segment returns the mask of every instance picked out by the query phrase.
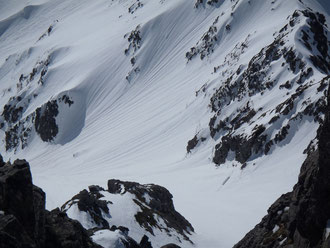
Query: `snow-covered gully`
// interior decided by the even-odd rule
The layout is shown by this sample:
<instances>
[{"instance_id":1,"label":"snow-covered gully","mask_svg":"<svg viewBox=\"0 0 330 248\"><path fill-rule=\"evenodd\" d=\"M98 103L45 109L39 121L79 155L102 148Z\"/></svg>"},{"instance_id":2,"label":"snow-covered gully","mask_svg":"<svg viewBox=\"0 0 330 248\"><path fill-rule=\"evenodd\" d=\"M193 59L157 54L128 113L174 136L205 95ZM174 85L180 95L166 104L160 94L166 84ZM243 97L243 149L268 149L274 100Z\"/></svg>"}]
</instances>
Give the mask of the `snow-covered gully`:
<instances>
[{"instance_id":1,"label":"snow-covered gully","mask_svg":"<svg viewBox=\"0 0 330 248\"><path fill-rule=\"evenodd\" d=\"M30 164L34 183L46 192L46 208L50 210L58 207L71 218L78 220L96 242L105 247L126 247L120 238L150 243L156 248L172 243L184 248L197 247L233 247L267 214L267 210L275 200L292 189L297 182L300 169L307 156L318 149L317 130L324 121L327 108L327 92L330 79L330 2L325 0L67 0L0 0L0 152L6 162L25 158Z\"/></svg>"}]
</instances>

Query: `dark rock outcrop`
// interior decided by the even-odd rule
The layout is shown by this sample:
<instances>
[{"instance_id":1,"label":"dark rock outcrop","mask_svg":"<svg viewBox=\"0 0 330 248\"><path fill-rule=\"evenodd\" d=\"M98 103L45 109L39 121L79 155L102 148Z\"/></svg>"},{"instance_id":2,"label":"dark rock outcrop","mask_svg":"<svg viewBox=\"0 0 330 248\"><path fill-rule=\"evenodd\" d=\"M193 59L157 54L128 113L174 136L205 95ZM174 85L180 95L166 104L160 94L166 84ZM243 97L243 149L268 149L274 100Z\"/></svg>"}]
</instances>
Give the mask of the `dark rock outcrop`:
<instances>
[{"instance_id":1,"label":"dark rock outcrop","mask_svg":"<svg viewBox=\"0 0 330 248\"><path fill-rule=\"evenodd\" d=\"M44 221L43 221L45 205L45 193L40 189L32 184L32 177L29 168L29 164L24 160L16 160L12 165L8 163L0 168L0 210L4 211L5 215L11 215L22 227L32 240L37 240L42 242L44 238L44 234L43 227Z\"/></svg>"},{"instance_id":2,"label":"dark rock outcrop","mask_svg":"<svg viewBox=\"0 0 330 248\"><path fill-rule=\"evenodd\" d=\"M299 126L312 119L317 123L322 123L326 101L325 87L329 82L329 67L330 61L328 29L324 15L313 11L307 7L305 10L295 10L287 19L287 23L277 32L273 34L274 38L273 42L264 47L250 59L249 64L242 64L240 57L248 50L251 43L251 33L246 37L245 41L237 43L230 53L226 55L222 64L214 67L213 75L219 74L219 87L211 89L210 82L201 88L212 95L209 106L214 113L209 122L209 126L201 129L206 136L200 137L196 135L187 143L187 152L190 153L202 143L202 139L213 139L215 143L212 161L218 166L230 161L234 158L236 162L244 165L261 156L272 154L276 147L289 143ZM188 60L199 54L203 57L210 56L216 43L212 40L217 37L217 32L222 29L228 32L234 28L220 20L221 24L214 23L198 44L203 45L193 47L186 55ZM267 95L270 104L275 104L256 108L259 104L259 96ZM294 36L299 37L298 41L302 46L293 46L288 37ZM274 65L282 68L280 74L274 71ZM197 0L197 6L204 5L207 1ZM283 100L276 93L279 88L283 94ZM289 80L280 79L285 73ZM307 53L302 52L301 47L306 48ZM315 93L315 84L320 84ZM199 97L200 91L197 91L195 96ZM229 108L235 104L235 110ZM204 97L209 94L205 93Z\"/></svg>"},{"instance_id":3,"label":"dark rock outcrop","mask_svg":"<svg viewBox=\"0 0 330 248\"><path fill-rule=\"evenodd\" d=\"M57 101L53 100L48 102L47 103L42 110L42 108L36 108L35 127L36 131L40 136L43 141L48 142L54 139L58 132L58 126L57 126L55 117L58 115L58 106Z\"/></svg>"},{"instance_id":4,"label":"dark rock outcrop","mask_svg":"<svg viewBox=\"0 0 330 248\"><path fill-rule=\"evenodd\" d=\"M285 247L300 248L315 247L326 248L330 247L330 238L326 231L329 227L330 213L330 149L330 118L329 91L328 93L328 104L326 109L325 120L323 124L319 128L317 136L318 142L318 149L310 153L302 166L297 184L294 186L293 191L283 195L269 208L268 213L256 227L245 236L234 248L257 247Z\"/></svg>"},{"instance_id":5,"label":"dark rock outcrop","mask_svg":"<svg viewBox=\"0 0 330 248\"><path fill-rule=\"evenodd\" d=\"M123 194L128 192L136 196L137 200L134 202L141 207L141 211L136 214L135 218L139 225L143 227L153 235L152 227L157 227L157 222L155 219L155 214L161 217L164 221L168 227L173 229L184 237L184 239L189 240L189 238L187 235L194 231L192 226L181 214L176 211L174 207L171 193L165 188L158 185L150 184L144 185L134 182L126 182L118 180L113 179L108 181L108 191L113 194ZM146 195L149 196L149 200L144 199Z\"/></svg>"},{"instance_id":6,"label":"dark rock outcrop","mask_svg":"<svg viewBox=\"0 0 330 248\"><path fill-rule=\"evenodd\" d=\"M176 241L181 242L185 240L191 243L190 236L194 230L190 223L181 215L175 210L171 193L163 187L152 184L143 185L135 182L127 182L114 179L108 181L108 190L96 185L90 186L76 195L61 207L61 212L67 212L70 217L79 220L84 219L86 215L90 222L83 227L88 228L88 232L96 238L98 233L106 230L117 233L118 242L127 248L153 248L152 243L147 235L155 236L155 230L159 231ZM118 209L117 202L112 202L109 193L113 195L121 195L126 198L125 202L120 204L132 205L137 208L136 212L132 214L131 219L118 222L114 225L112 221L114 216L119 213L111 209ZM140 227L140 232L145 233L141 238L140 243L128 236L131 228L130 222L136 222ZM131 195L127 199L125 194ZM74 212L76 214L70 215Z\"/></svg>"},{"instance_id":7,"label":"dark rock outcrop","mask_svg":"<svg viewBox=\"0 0 330 248\"><path fill-rule=\"evenodd\" d=\"M144 6L142 2L139 1L141 0L136 0L136 2L135 2L128 8L128 12L131 14L134 14L136 11Z\"/></svg>"},{"instance_id":8,"label":"dark rock outcrop","mask_svg":"<svg viewBox=\"0 0 330 248\"><path fill-rule=\"evenodd\" d=\"M187 153L189 153L199 145L200 143L205 141L207 139L204 137L199 137L198 138L199 134L198 132L194 137L194 138L189 141L188 140L187 148L186 146Z\"/></svg>"},{"instance_id":9,"label":"dark rock outcrop","mask_svg":"<svg viewBox=\"0 0 330 248\"><path fill-rule=\"evenodd\" d=\"M69 110L74 103L73 99L69 96L65 94L53 100L50 100L45 103L26 116L26 111L37 96L37 94L28 94L24 92L17 96L12 96L4 106L3 111L0 116L0 127L5 133L5 145L6 151L15 150L15 152L18 148L25 149L35 134L36 134L45 142L50 142L54 140L59 132L59 126L55 119L58 117L61 106L66 108ZM20 78L24 78L23 74Z\"/></svg>"},{"instance_id":10,"label":"dark rock outcrop","mask_svg":"<svg viewBox=\"0 0 330 248\"><path fill-rule=\"evenodd\" d=\"M231 136L232 135L223 136L220 143L215 146L215 150L213 160L214 163L219 164L225 163L226 160L230 151L235 151L235 159L243 165L250 157L253 153L256 154L260 153L262 151L262 147L266 140L266 135L261 135L265 130L264 126L260 125L255 127L252 134L248 137L244 137L243 135Z\"/></svg>"},{"instance_id":11,"label":"dark rock outcrop","mask_svg":"<svg viewBox=\"0 0 330 248\"><path fill-rule=\"evenodd\" d=\"M209 27L208 31L204 33L200 40L197 42L196 46L190 48L190 51L186 52L186 58L188 62L194 58L195 57L199 55L200 59L202 60L206 57L211 55L214 51L215 47L217 44L220 30L218 29L217 24L219 21L219 15L214 21L212 25Z\"/></svg>"},{"instance_id":12,"label":"dark rock outcrop","mask_svg":"<svg viewBox=\"0 0 330 248\"><path fill-rule=\"evenodd\" d=\"M152 246L151 242L150 242L148 237L145 235L144 235L141 240L139 245L140 245L141 248L152 248Z\"/></svg>"},{"instance_id":13,"label":"dark rock outcrop","mask_svg":"<svg viewBox=\"0 0 330 248\"><path fill-rule=\"evenodd\" d=\"M58 210L49 211L45 210L45 193L39 188L32 184L32 178L29 165L25 160L17 160L12 164L8 163L4 164L1 156L0 163L0 247L3 248L11 247L34 248L54 247L59 248L74 248L87 247L96 248L100 247L92 242L86 231L79 222L69 219L66 214Z\"/></svg>"},{"instance_id":14,"label":"dark rock outcrop","mask_svg":"<svg viewBox=\"0 0 330 248\"><path fill-rule=\"evenodd\" d=\"M122 195L129 194L133 196L126 199L124 204L132 205L137 207L136 213L133 213L132 220L138 224L142 232L149 235L155 236L155 230L159 231L180 242L185 240L191 243L190 236L194 230L191 224L179 213L175 210L171 194L166 188L152 184L143 185L135 182L127 182L114 179L108 180L108 189L106 190L99 186L94 185L89 186L89 190L83 190L68 201L61 207L61 211L70 213L68 210L74 208L73 212L77 211L82 213L82 215L78 214L70 217L79 220L81 216L87 215L90 220L89 225L85 226L92 234L101 229L109 229L113 231L119 230L123 237L121 241L128 247L132 246L135 242L129 242L130 238L129 233L131 226L124 226L128 224L124 221L115 225L112 222L112 217L119 213L111 210L112 206L116 209L116 203L111 202L111 196L109 199L109 193L114 195L118 194ZM152 247L147 235L143 235L138 247L148 248Z\"/></svg>"},{"instance_id":15,"label":"dark rock outcrop","mask_svg":"<svg viewBox=\"0 0 330 248\"><path fill-rule=\"evenodd\" d=\"M26 232L23 227L13 215L7 214L0 214L0 247L3 248L24 248L22 247L31 248L35 248L36 246L35 242L34 242Z\"/></svg>"},{"instance_id":16,"label":"dark rock outcrop","mask_svg":"<svg viewBox=\"0 0 330 248\"><path fill-rule=\"evenodd\" d=\"M67 202L63 205L62 210L65 210L65 208L70 208L73 203L77 202L78 210L83 211L89 213L89 214L93 220L99 227L99 228L103 228L108 229L109 227L109 223L103 218L104 214L109 215L109 212L108 203L111 203L104 200L102 200L98 199L104 196L99 192L99 190L103 190L101 187L97 186L91 186L89 187L90 191L89 193L86 189L81 191L80 193L74 196L71 200Z\"/></svg>"},{"instance_id":17,"label":"dark rock outcrop","mask_svg":"<svg viewBox=\"0 0 330 248\"><path fill-rule=\"evenodd\" d=\"M2 167L6 164L5 163L2 156L0 154L0 167Z\"/></svg>"},{"instance_id":18,"label":"dark rock outcrop","mask_svg":"<svg viewBox=\"0 0 330 248\"><path fill-rule=\"evenodd\" d=\"M141 246L133 239L128 236L126 237L124 238L126 239L121 239L121 241L123 244L125 248L141 248Z\"/></svg>"},{"instance_id":19,"label":"dark rock outcrop","mask_svg":"<svg viewBox=\"0 0 330 248\"><path fill-rule=\"evenodd\" d=\"M64 213L58 209L57 209L47 212L46 223L45 230L46 228L46 248L56 248L60 247L71 248L76 247L74 248L87 247L100 247L92 242L86 231L79 222L71 219Z\"/></svg>"}]
</instances>

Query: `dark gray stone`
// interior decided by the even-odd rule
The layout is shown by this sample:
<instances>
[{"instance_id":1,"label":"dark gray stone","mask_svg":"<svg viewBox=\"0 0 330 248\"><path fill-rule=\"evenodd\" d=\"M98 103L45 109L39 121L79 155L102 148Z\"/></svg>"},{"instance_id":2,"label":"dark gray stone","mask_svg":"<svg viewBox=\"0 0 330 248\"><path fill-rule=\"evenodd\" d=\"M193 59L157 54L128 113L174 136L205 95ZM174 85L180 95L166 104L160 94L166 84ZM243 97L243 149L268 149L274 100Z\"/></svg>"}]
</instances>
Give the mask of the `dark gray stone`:
<instances>
[{"instance_id":1,"label":"dark gray stone","mask_svg":"<svg viewBox=\"0 0 330 248\"><path fill-rule=\"evenodd\" d=\"M16 160L13 164L7 163L0 168L0 248L94 248L99 248L101 247L93 243L86 231L79 222L69 219L66 214L58 210L50 212L45 210L45 193L39 188L32 184L32 178L28 162L24 160Z\"/></svg>"},{"instance_id":2,"label":"dark gray stone","mask_svg":"<svg viewBox=\"0 0 330 248\"><path fill-rule=\"evenodd\" d=\"M325 120L318 130L317 138L319 142L317 150L310 152L302 166L297 184L294 186L293 191L283 195L269 208L268 213L256 227L247 234L239 243L234 246L236 248L246 248L251 247L260 248L273 247L312 248L330 248L329 238L326 239L324 234L327 223L330 218L330 142L330 95L328 90L328 104L326 109ZM278 227L276 231L273 231L276 225Z\"/></svg>"}]
</instances>

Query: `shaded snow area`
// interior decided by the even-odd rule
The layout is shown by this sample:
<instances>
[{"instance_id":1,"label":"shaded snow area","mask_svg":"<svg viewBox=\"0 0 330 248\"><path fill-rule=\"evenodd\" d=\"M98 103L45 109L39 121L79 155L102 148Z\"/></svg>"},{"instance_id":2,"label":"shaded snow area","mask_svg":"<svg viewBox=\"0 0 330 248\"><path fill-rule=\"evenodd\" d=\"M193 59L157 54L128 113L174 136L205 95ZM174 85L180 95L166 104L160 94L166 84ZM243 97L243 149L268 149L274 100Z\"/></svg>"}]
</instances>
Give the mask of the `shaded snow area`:
<instances>
[{"instance_id":1,"label":"shaded snow area","mask_svg":"<svg viewBox=\"0 0 330 248\"><path fill-rule=\"evenodd\" d=\"M1 153L6 161L22 157L30 162L34 183L44 189L47 194L47 209L61 207L72 218L79 220L86 229L97 228L92 239L105 247L122 247L132 238L139 242L145 234L156 248L172 242L183 247L231 247L259 222L275 199L292 189L297 180L301 164L309 153L317 147L316 130L323 121L330 67L330 44L329 21L330 5L327 0L190 0L66 0L0 0L0 127ZM165 202L170 202L169 209L182 217L180 225L175 224L162 208L158 209L154 199L165 200L151 194L147 185L162 185L170 192ZM91 185L99 185L102 190L94 197L100 205L95 212L84 209L73 196ZM133 187L123 184L123 191L112 191L107 182L114 178L139 184ZM129 228L128 236L123 228L110 230L112 226ZM153 222L143 220L148 215ZM87 196L95 193L86 190Z\"/></svg>"}]
</instances>

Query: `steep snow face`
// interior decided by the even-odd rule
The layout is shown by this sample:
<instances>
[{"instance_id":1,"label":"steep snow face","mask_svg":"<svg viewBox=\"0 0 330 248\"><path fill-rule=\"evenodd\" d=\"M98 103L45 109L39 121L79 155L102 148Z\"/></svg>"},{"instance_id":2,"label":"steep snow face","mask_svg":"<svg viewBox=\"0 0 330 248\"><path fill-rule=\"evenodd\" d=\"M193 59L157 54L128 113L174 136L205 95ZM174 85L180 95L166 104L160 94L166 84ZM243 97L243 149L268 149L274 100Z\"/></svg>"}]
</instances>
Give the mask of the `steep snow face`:
<instances>
[{"instance_id":1,"label":"steep snow face","mask_svg":"<svg viewBox=\"0 0 330 248\"><path fill-rule=\"evenodd\" d=\"M51 208L61 205L75 193L92 184L102 184L111 178L163 185L173 193L176 207L195 227L196 235L194 242L202 247L230 247L258 222L270 204L281 194L290 190L296 181L300 166L306 156L303 152L314 138L318 124L323 119L324 91L329 79L329 5L326 1L242 0L196 1L178 0L62 1L58 0L8 1L0 0L0 81L2 113L0 119L1 152L6 159L25 158L30 161L35 183L47 192L47 206Z\"/></svg>"}]
</instances>

